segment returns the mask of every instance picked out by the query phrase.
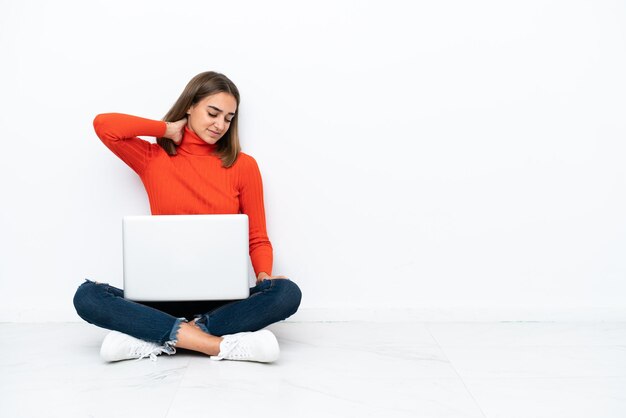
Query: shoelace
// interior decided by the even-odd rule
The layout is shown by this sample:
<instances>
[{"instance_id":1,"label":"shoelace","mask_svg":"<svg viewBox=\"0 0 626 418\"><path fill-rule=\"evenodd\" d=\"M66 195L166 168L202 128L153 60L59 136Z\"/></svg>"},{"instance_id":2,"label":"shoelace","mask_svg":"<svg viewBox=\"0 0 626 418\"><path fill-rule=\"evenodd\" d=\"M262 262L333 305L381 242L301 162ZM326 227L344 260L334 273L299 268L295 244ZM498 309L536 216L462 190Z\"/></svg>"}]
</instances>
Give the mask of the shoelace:
<instances>
[{"instance_id":1,"label":"shoelace","mask_svg":"<svg viewBox=\"0 0 626 418\"><path fill-rule=\"evenodd\" d=\"M165 346L157 346L153 343L149 342L144 342L141 344L136 346L131 350L130 355L134 357L138 356L135 361L138 361L144 358L149 356L152 361L157 361L157 355L163 353L172 354L176 353L176 349L171 345L167 344L167 342Z\"/></svg>"},{"instance_id":2,"label":"shoelace","mask_svg":"<svg viewBox=\"0 0 626 418\"><path fill-rule=\"evenodd\" d=\"M249 345L244 343L242 345L242 337L233 341L229 341L227 345L227 349L225 353L220 353L219 358L239 359L246 359L251 357L251 354Z\"/></svg>"}]
</instances>

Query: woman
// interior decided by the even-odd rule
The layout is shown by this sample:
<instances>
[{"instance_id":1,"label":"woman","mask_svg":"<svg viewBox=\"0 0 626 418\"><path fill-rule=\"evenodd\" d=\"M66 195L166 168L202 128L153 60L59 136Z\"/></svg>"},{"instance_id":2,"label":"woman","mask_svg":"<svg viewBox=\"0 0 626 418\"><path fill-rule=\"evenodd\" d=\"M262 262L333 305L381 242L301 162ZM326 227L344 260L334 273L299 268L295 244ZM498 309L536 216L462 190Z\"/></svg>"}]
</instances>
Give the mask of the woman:
<instances>
[{"instance_id":1,"label":"woman","mask_svg":"<svg viewBox=\"0 0 626 418\"><path fill-rule=\"evenodd\" d=\"M79 286L73 300L78 315L89 323L112 330L104 339L100 352L105 361L113 361L150 356L153 361L161 353L174 354L177 347L201 352L217 360L225 359L270 362L278 359L279 349L275 336L263 327L293 315L300 304L301 292L296 284L284 276L272 276L273 252L266 230L261 176L255 159L240 151L237 125L240 97L237 87L224 75L214 72L203 72L192 79L162 121L117 113L99 114L94 120L95 131L104 144L139 175L146 189L153 215L243 213L248 215L250 256L257 280L247 299L235 301L139 303L123 299L123 290L88 279ZM137 136L156 136L156 145Z\"/></svg>"}]
</instances>

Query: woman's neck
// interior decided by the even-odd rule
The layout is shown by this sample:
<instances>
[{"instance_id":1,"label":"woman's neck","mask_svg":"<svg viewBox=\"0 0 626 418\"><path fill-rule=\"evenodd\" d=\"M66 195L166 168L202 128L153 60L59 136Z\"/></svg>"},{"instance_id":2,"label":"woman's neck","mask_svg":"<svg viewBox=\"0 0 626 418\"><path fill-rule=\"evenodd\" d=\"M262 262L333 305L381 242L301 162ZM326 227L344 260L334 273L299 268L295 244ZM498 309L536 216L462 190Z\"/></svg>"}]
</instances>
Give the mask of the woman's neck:
<instances>
[{"instance_id":1,"label":"woman's neck","mask_svg":"<svg viewBox=\"0 0 626 418\"><path fill-rule=\"evenodd\" d=\"M190 128L186 125L184 128L183 137L181 143L177 146L177 151L182 151L185 153L193 155L212 155L215 151L218 145L214 144L209 144L201 138Z\"/></svg>"}]
</instances>

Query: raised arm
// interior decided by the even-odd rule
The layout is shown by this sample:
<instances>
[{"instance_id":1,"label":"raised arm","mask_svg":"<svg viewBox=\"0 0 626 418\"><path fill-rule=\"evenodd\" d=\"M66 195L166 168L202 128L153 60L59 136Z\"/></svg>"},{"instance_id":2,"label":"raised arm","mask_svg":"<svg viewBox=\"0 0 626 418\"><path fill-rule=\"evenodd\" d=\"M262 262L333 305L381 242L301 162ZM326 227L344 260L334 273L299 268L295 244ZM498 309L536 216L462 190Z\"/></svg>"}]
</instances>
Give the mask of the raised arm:
<instances>
[{"instance_id":1,"label":"raised arm","mask_svg":"<svg viewBox=\"0 0 626 418\"><path fill-rule=\"evenodd\" d=\"M131 115L119 113L104 113L97 115L94 119L93 124L96 134L107 147L137 173L141 174L152 154L158 146L142 139L137 136L149 136L160 137L166 135L167 123L163 121L153 120Z\"/></svg>"}]
</instances>

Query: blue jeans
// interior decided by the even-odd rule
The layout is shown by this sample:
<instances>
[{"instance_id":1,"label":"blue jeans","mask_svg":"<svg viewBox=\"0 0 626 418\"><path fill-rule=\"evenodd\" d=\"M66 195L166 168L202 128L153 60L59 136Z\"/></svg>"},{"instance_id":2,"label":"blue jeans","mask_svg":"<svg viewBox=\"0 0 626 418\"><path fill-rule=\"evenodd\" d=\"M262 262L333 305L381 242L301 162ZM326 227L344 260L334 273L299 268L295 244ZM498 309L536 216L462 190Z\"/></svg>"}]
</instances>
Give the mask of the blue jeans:
<instances>
[{"instance_id":1,"label":"blue jeans","mask_svg":"<svg viewBox=\"0 0 626 418\"><path fill-rule=\"evenodd\" d=\"M73 302L78 315L86 321L100 327L121 332L143 340L163 345L174 345L177 341L176 337L181 324L194 318L198 326L205 332L217 336L247 331L255 331L293 315L298 309L301 299L301 291L295 283L288 279L267 279L250 289L250 296L244 300L226 301L154 302L136 302L124 299L122 290L105 283L98 283L85 278L74 295Z\"/></svg>"}]
</instances>

